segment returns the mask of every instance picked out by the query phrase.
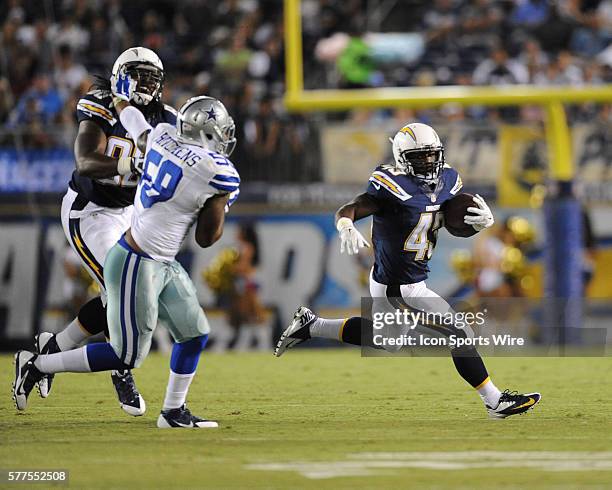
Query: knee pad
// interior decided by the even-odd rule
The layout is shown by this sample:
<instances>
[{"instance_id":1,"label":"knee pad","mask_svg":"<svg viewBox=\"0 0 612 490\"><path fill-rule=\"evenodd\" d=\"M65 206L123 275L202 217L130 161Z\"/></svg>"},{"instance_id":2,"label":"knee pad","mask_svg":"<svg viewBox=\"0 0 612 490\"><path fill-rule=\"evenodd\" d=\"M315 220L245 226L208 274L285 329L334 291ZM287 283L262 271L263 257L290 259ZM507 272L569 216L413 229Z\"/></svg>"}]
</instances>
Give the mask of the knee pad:
<instances>
[{"instance_id":1,"label":"knee pad","mask_svg":"<svg viewBox=\"0 0 612 490\"><path fill-rule=\"evenodd\" d=\"M100 297L99 296L89 301L82 306L77 316L79 322L83 328L93 335L94 335L104 332L108 339L108 327L106 314L106 310Z\"/></svg>"}]
</instances>

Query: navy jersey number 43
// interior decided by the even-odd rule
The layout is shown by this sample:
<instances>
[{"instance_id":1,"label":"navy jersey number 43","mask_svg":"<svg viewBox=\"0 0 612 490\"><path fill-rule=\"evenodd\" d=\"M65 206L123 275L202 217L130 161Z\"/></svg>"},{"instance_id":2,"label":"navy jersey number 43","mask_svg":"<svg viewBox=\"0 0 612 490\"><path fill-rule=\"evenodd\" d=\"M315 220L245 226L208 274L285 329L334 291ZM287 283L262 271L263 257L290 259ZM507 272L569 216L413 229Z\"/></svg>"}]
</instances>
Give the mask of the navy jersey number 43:
<instances>
[{"instance_id":1,"label":"navy jersey number 43","mask_svg":"<svg viewBox=\"0 0 612 490\"><path fill-rule=\"evenodd\" d=\"M376 199L379 205L379 211L373 215L372 237L375 254L375 263L373 273L374 280L383 284L392 285L410 284L426 280L429 271L428 262L432 255L437 239L437 231L443 224L443 217L440 210L443 203L457 194L462 187L462 181L456 170L446 165L443 169L437 184L433 187L390 166L383 165L376 168L370 177L367 192L372 197Z\"/></svg>"}]
</instances>

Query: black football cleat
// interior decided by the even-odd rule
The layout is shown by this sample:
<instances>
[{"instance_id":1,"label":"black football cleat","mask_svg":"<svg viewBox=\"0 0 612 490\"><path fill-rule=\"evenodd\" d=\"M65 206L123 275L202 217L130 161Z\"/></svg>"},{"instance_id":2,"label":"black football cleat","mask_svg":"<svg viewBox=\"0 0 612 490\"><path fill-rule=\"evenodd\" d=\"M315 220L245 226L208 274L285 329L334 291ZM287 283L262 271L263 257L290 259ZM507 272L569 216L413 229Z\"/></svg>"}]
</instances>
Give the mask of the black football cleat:
<instances>
[{"instance_id":1,"label":"black football cleat","mask_svg":"<svg viewBox=\"0 0 612 490\"><path fill-rule=\"evenodd\" d=\"M275 357L280 357L285 351L311 338L310 333L310 327L318 317L309 309L302 306L297 309L291 323L287 329L285 329L277 343L274 353Z\"/></svg>"},{"instance_id":2,"label":"black football cleat","mask_svg":"<svg viewBox=\"0 0 612 490\"><path fill-rule=\"evenodd\" d=\"M37 354L51 354L61 352L61 351L57 343L55 334L44 332L35 337L35 346ZM55 374L44 374L43 376L37 384L39 394L42 398L46 398L49 396L54 378Z\"/></svg>"},{"instance_id":3,"label":"black football cleat","mask_svg":"<svg viewBox=\"0 0 612 490\"><path fill-rule=\"evenodd\" d=\"M517 391L511 392L508 390L504 390L501 395L498 406L495 409L487 405L486 407L490 418L497 419L502 419L510 416L524 413L531 409L540 401L541 397L540 393L519 394Z\"/></svg>"},{"instance_id":4,"label":"black football cleat","mask_svg":"<svg viewBox=\"0 0 612 490\"><path fill-rule=\"evenodd\" d=\"M37 359L37 354L22 350L15 353L15 379L13 385L13 398L16 408L21 411L25 410L27 406L27 400L29 395L36 384L42 378L43 374L36 367L33 362Z\"/></svg>"},{"instance_id":5,"label":"black football cleat","mask_svg":"<svg viewBox=\"0 0 612 490\"><path fill-rule=\"evenodd\" d=\"M196 416L192 415L188 408L187 409L184 403L180 408L166 410L162 410L158 418L157 423L157 428L218 428L218 423L214 421L202 419Z\"/></svg>"},{"instance_id":6,"label":"black football cleat","mask_svg":"<svg viewBox=\"0 0 612 490\"><path fill-rule=\"evenodd\" d=\"M130 415L135 416L143 416L146 410L146 403L136 387L131 371L127 370L123 371L112 371L111 376L113 384L116 390L120 405L123 410Z\"/></svg>"}]
</instances>

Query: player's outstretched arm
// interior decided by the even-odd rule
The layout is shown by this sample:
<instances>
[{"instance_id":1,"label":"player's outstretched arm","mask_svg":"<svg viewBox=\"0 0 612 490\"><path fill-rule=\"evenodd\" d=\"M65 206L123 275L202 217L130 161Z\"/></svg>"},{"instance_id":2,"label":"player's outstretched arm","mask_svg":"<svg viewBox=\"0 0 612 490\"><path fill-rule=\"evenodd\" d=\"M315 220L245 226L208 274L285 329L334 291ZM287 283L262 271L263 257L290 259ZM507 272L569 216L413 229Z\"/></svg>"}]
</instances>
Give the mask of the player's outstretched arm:
<instances>
[{"instance_id":1,"label":"player's outstretched arm","mask_svg":"<svg viewBox=\"0 0 612 490\"><path fill-rule=\"evenodd\" d=\"M225 217L225 207L229 198L229 194L220 194L209 198L205 203L200 212L198 217L195 235L196 242L204 249L211 246L220 239L222 235Z\"/></svg>"},{"instance_id":2,"label":"player's outstretched arm","mask_svg":"<svg viewBox=\"0 0 612 490\"><path fill-rule=\"evenodd\" d=\"M78 131L74 146L74 153L77 172L83 176L93 178L106 178L115 176L120 174L118 167L118 160L104 154L106 148L107 140L105 133L97 124L91 121L85 120L79 124ZM129 157L123 160L130 160Z\"/></svg>"},{"instance_id":3,"label":"player's outstretched arm","mask_svg":"<svg viewBox=\"0 0 612 490\"><path fill-rule=\"evenodd\" d=\"M132 137L138 149L144 154L146 151L147 141L148 135L152 129L152 126L147 122L145 117L139 109L131 105L125 100L115 96L113 99L113 103L122 124L127 131L132 135L137 135Z\"/></svg>"},{"instance_id":4,"label":"player's outstretched arm","mask_svg":"<svg viewBox=\"0 0 612 490\"><path fill-rule=\"evenodd\" d=\"M360 232L354 226L354 221L358 220L376 213L379 209L379 205L375 198L366 193L359 195L350 202L342 206L336 213L336 227L339 233L341 240L341 253L347 252L350 255L357 254L362 247L369 247L370 245Z\"/></svg>"},{"instance_id":5,"label":"player's outstretched arm","mask_svg":"<svg viewBox=\"0 0 612 490\"><path fill-rule=\"evenodd\" d=\"M338 209L335 216L336 222L341 218L345 217L350 219L353 222L376 213L380 208L378 201L366 192L357 196L351 201L345 204Z\"/></svg>"}]
</instances>

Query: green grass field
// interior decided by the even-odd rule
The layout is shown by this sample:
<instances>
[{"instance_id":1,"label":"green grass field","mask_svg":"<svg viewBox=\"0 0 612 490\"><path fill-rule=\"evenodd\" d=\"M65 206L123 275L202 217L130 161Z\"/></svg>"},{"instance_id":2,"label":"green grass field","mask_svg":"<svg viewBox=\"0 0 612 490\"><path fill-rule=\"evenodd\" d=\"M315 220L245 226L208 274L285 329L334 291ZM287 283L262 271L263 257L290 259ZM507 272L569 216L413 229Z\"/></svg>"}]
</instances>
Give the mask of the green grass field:
<instances>
[{"instance_id":1,"label":"green grass field","mask_svg":"<svg viewBox=\"0 0 612 490\"><path fill-rule=\"evenodd\" d=\"M219 420L219 430L159 430L154 427L166 385L168 360L153 354L136 373L138 385L149 406L145 417L130 418L117 405L108 373L58 375L51 398L42 401L34 391L27 412L16 414L9 392L13 371L12 356L2 356L0 385L6 389L0 408L0 468L70 469L70 488L475 488L612 488L612 358L497 358L486 361L498 387L542 391L543 401L528 414L501 421L489 421L478 396L457 375L450 360L443 358L361 358L358 350L295 350L278 360L270 354L204 354L188 402L194 413Z\"/></svg>"}]
</instances>

